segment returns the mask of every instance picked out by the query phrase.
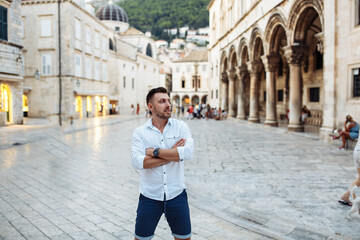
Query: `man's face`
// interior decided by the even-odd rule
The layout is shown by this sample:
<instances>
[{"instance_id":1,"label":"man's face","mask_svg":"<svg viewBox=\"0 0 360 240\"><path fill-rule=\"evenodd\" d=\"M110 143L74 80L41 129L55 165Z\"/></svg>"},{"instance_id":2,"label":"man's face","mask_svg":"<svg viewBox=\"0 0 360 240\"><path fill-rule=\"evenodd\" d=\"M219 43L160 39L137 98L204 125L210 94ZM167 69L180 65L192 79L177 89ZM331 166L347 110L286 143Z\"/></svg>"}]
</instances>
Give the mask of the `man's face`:
<instances>
[{"instance_id":1,"label":"man's face","mask_svg":"<svg viewBox=\"0 0 360 240\"><path fill-rule=\"evenodd\" d=\"M169 96L165 93L158 93L154 94L152 101L149 102L148 106L154 116L156 116L162 119L167 119L171 117L171 107L170 100Z\"/></svg>"}]
</instances>

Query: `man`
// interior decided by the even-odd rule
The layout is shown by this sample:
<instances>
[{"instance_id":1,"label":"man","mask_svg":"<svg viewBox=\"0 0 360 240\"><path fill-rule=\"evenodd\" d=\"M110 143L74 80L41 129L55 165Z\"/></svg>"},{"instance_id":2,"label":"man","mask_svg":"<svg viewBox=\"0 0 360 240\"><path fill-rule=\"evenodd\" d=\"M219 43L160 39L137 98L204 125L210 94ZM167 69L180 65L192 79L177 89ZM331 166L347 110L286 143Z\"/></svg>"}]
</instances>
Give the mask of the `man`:
<instances>
[{"instance_id":1,"label":"man","mask_svg":"<svg viewBox=\"0 0 360 240\"><path fill-rule=\"evenodd\" d=\"M182 121L176 120L171 118L171 106L169 97L165 88L160 87L151 90L148 94L146 98L147 105L152 116L144 125L136 129L133 134L132 145L132 163L134 168L140 171L140 193L135 228L135 239L142 240L152 239L157 225L162 214L164 213L175 239L191 239L191 229L190 216L184 178L184 160L188 160L192 158L193 152L193 140L188 126Z\"/></svg>"}]
</instances>

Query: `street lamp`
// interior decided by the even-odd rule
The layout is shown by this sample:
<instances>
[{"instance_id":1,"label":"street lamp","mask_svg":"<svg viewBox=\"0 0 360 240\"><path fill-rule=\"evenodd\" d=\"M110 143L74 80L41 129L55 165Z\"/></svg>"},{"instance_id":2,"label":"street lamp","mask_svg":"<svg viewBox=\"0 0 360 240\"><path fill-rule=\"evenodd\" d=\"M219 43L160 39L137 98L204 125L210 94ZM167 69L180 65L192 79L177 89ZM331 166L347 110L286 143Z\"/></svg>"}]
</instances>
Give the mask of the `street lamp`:
<instances>
[{"instance_id":1,"label":"street lamp","mask_svg":"<svg viewBox=\"0 0 360 240\"><path fill-rule=\"evenodd\" d=\"M36 69L34 75L36 80L37 78L37 80L40 79L40 73L38 69Z\"/></svg>"}]
</instances>

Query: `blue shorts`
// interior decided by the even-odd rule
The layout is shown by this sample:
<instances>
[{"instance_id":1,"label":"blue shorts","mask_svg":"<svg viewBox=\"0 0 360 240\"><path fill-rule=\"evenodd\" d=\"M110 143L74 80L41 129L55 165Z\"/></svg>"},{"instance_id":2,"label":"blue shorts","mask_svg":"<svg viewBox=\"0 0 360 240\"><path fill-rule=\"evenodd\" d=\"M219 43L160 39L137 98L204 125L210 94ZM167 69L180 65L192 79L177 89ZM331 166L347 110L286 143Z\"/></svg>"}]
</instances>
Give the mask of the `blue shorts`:
<instances>
[{"instance_id":1,"label":"blue shorts","mask_svg":"<svg viewBox=\"0 0 360 240\"><path fill-rule=\"evenodd\" d=\"M349 135L350 133L350 138L353 139L357 139L359 135L359 132L350 132Z\"/></svg>"},{"instance_id":2,"label":"blue shorts","mask_svg":"<svg viewBox=\"0 0 360 240\"><path fill-rule=\"evenodd\" d=\"M171 229L173 236L180 239L186 239L191 237L191 226L189 209L186 190L185 189L182 193L173 199L166 201L161 201L153 200L144 196L140 193L136 219L135 232L135 238L142 240L148 240L153 238L156 227L163 213L165 213L166 218L169 225Z\"/></svg>"}]
</instances>

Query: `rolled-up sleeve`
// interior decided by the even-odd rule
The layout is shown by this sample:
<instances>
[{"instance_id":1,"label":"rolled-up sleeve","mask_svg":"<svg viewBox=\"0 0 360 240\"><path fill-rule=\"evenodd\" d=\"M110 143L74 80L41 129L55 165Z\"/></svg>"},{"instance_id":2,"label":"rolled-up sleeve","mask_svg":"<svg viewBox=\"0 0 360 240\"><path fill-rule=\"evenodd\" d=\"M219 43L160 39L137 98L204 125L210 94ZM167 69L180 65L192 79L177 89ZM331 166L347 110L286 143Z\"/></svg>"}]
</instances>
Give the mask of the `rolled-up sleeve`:
<instances>
[{"instance_id":1,"label":"rolled-up sleeve","mask_svg":"<svg viewBox=\"0 0 360 240\"><path fill-rule=\"evenodd\" d=\"M140 129L136 129L133 134L132 139L132 163L133 167L137 170L142 170L143 168L143 164L145 156L145 146L142 139L140 132Z\"/></svg>"},{"instance_id":2,"label":"rolled-up sleeve","mask_svg":"<svg viewBox=\"0 0 360 240\"><path fill-rule=\"evenodd\" d=\"M190 130L185 122L182 121L181 123L180 130L180 137L186 139L186 141L185 146L181 147L177 147L178 152L180 161L192 159L194 151L194 143Z\"/></svg>"}]
</instances>

